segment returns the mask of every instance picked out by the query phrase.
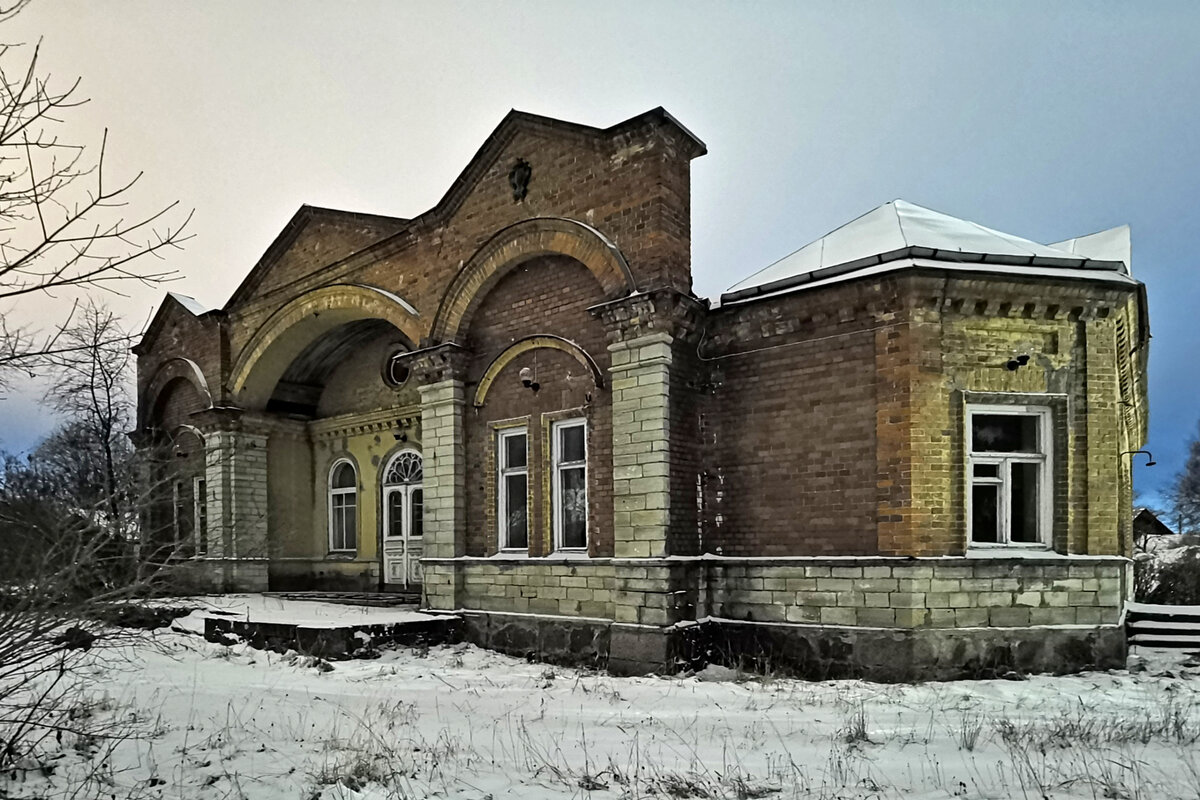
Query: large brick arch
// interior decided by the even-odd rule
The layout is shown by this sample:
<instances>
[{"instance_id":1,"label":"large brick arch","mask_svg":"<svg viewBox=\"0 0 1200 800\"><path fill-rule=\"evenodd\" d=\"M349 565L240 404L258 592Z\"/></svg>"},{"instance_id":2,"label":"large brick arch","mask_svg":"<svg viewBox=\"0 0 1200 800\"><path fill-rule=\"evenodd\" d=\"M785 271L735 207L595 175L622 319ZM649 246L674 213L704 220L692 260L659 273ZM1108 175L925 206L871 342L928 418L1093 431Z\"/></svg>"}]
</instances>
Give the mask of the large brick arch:
<instances>
[{"instance_id":1,"label":"large brick arch","mask_svg":"<svg viewBox=\"0 0 1200 800\"><path fill-rule=\"evenodd\" d=\"M205 408L213 408L213 399L205 376L198 364L190 359L182 357L174 357L162 363L155 372L142 392L138 408L138 428L142 429L157 422L153 418L167 387L177 380L183 380L192 385L205 404Z\"/></svg>"},{"instance_id":2,"label":"large brick arch","mask_svg":"<svg viewBox=\"0 0 1200 800\"><path fill-rule=\"evenodd\" d=\"M365 320L381 320L389 323L403 335L411 346L420 341L422 332L417 310L404 299L377 287L354 284L336 284L315 289L296 298L279 309L264 322L240 351L230 372L228 387L235 402L244 409L260 409L265 407L279 379L291 363L308 345L342 325Z\"/></svg>"},{"instance_id":3,"label":"large brick arch","mask_svg":"<svg viewBox=\"0 0 1200 800\"><path fill-rule=\"evenodd\" d=\"M539 217L516 223L497 232L466 262L447 289L431 327L430 339L433 344L455 342L467 328L474 309L497 281L514 268L531 259L548 255L566 255L584 264L598 280L609 299L615 299L636 291L636 284L627 262L616 245L594 228L576 220L553 217Z\"/></svg>"}]
</instances>

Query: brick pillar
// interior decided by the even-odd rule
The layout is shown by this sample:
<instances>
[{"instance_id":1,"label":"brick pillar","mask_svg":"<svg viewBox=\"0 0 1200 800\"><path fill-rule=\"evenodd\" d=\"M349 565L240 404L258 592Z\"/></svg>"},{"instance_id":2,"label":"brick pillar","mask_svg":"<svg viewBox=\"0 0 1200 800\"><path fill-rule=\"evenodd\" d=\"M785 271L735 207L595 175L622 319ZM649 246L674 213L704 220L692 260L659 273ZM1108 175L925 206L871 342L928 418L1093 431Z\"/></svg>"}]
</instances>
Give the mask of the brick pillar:
<instances>
[{"instance_id":1,"label":"brick pillar","mask_svg":"<svg viewBox=\"0 0 1200 800\"><path fill-rule=\"evenodd\" d=\"M1086 345L1087 475L1087 555L1123 555L1120 506L1125 501L1122 473L1131 457L1123 455L1121 410L1115 332L1111 320L1090 318L1076 323Z\"/></svg>"},{"instance_id":2,"label":"brick pillar","mask_svg":"<svg viewBox=\"0 0 1200 800\"><path fill-rule=\"evenodd\" d=\"M221 582L226 590L261 591L267 590L268 527L267 435L241 430L218 429L205 433L205 453L208 513L208 558L222 564Z\"/></svg>"},{"instance_id":3,"label":"brick pillar","mask_svg":"<svg viewBox=\"0 0 1200 800\"><path fill-rule=\"evenodd\" d=\"M658 332L610 345L612 406L614 525L614 555L619 558L660 557L667 555L670 523L670 420L669 416L671 348L673 338L668 334Z\"/></svg>"}]
</instances>

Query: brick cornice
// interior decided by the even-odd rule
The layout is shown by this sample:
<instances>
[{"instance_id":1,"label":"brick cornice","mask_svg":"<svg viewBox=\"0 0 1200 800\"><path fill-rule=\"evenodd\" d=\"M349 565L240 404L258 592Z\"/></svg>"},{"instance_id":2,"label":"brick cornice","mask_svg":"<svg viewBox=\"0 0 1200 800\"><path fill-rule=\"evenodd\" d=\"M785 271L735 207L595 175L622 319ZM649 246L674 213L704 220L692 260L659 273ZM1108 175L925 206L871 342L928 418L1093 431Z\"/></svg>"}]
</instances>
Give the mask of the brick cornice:
<instances>
[{"instance_id":1,"label":"brick cornice","mask_svg":"<svg viewBox=\"0 0 1200 800\"><path fill-rule=\"evenodd\" d=\"M674 340L698 340L708 308L705 302L672 288L660 288L634 294L593 306L587 310L603 322L607 330L610 345L644 337L656 333L666 334Z\"/></svg>"}]
</instances>

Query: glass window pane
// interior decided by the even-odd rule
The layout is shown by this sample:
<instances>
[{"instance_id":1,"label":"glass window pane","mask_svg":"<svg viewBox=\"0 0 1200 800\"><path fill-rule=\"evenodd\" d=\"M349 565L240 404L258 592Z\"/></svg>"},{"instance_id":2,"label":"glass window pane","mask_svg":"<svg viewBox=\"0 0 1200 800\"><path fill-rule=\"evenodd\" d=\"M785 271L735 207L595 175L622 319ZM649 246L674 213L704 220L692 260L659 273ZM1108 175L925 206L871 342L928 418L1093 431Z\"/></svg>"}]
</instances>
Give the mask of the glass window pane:
<instances>
[{"instance_id":1,"label":"glass window pane","mask_svg":"<svg viewBox=\"0 0 1200 800\"><path fill-rule=\"evenodd\" d=\"M999 475L999 464L975 464L973 473L975 477L986 477L997 478Z\"/></svg>"},{"instance_id":2,"label":"glass window pane","mask_svg":"<svg viewBox=\"0 0 1200 800\"><path fill-rule=\"evenodd\" d=\"M585 479L586 473L583 468L564 469L560 473L560 493L562 536L562 546L566 548L586 548L587 503Z\"/></svg>"},{"instance_id":3,"label":"glass window pane","mask_svg":"<svg viewBox=\"0 0 1200 800\"><path fill-rule=\"evenodd\" d=\"M412 515L410 533L411 537L418 538L423 536L423 489L414 489L411 494L410 501L410 512Z\"/></svg>"},{"instance_id":4,"label":"glass window pane","mask_svg":"<svg viewBox=\"0 0 1200 800\"><path fill-rule=\"evenodd\" d=\"M1040 465L1029 463L1012 463L1011 468L1011 482L1010 486L1011 506L1011 541L1021 543L1037 543L1040 539L1038 526L1039 482Z\"/></svg>"},{"instance_id":5,"label":"glass window pane","mask_svg":"<svg viewBox=\"0 0 1200 800\"><path fill-rule=\"evenodd\" d=\"M344 549L351 550L356 549L356 506L352 504L348 504L344 510L344 518L345 522L344 535Z\"/></svg>"},{"instance_id":6,"label":"glass window pane","mask_svg":"<svg viewBox=\"0 0 1200 800\"><path fill-rule=\"evenodd\" d=\"M1039 452L1037 435L1038 417L1030 415L988 414L972 414L972 449L976 452L1011 452L1034 453Z\"/></svg>"},{"instance_id":7,"label":"glass window pane","mask_svg":"<svg viewBox=\"0 0 1200 800\"><path fill-rule=\"evenodd\" d=\"M999 543L999 518L998 514L999 486L983 484L972 486L971 531L971 538L973 542L986 543Z\"/></svg>"},{"instance_id":8,"label":"glass window pane","mask_svg":"<svg viewBox=\"0 0 1200 800\"><path fill-rule=\"evenodd\" d=\"M527 462L526 447L526 435L522 433L508 435L503 438L504 444L504 462L503 467L507 469L524 468Z\"/></svg>"},{"instance_id":9,"label":"glass window pane","mask_svg":"<svg viewBox=\"0 0 1200 800\"><path fill-rule=\"evenodd\" d=\"M355 479L355 474L353 468L349 463L343 462L336 468L331 482L332 488L354 488L356 484Z\"/></svg>"},{"instance_id":10,"label":"glass window pane","mask_svg":"<svg viewBox=\"0 0 1200 800\"><path fill-rule=\"evenodd\" d=\"M504 547L511 548L528 548L527 499L527 477L523 474L506 476L504 483L506 520L504 520L505 532L505 540Z\"/></svg>"},{"instance_id":11,"label":"glass window pane","mask_svg":"<svg viewBox=\"0 0 1200 800\"><path fill-rule=\"evenodd\" d=\"M399 491L391 491L387 493L388 503L388 528L387 532L389 537L400 537L403 533L404 507L403 498L403 492Z\"/></svg>"},{"instance_id":12,"label":"glass window pane","mask_svg":"<svg viewBox=\"0 0 1200 800\"><path fill-rule=\"evenodd\" d=\"M585 429L583 425L575 425L573 426L560 428L560 441L561 447L559 457L559 463L581 462L585 459L585 450L584 435Z\"/></svg>"}]
</instances>

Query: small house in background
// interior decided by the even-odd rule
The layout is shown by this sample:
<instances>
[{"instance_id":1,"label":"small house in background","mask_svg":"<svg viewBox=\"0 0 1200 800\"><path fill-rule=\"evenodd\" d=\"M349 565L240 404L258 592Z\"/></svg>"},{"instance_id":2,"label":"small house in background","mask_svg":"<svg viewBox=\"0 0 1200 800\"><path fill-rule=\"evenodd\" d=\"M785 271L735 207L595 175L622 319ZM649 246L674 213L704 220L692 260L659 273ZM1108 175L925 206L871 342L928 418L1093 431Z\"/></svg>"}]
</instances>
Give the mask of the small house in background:
<instances>
[{"instance_id":1,"label":"small house in background","mask_svg":"<svg viewBox=\"0 0 1200 800\"><path fill-rule=\"evenodd\" d=\"M1179 541L1177 534L1161 521L1155 512L1145 507L1139 507L1134 510L1133 521L1133 532L1135 548L1143 552L1152 553L1172 546Z\"/></svg>"},{"instance_id":2,"label":"small house in background","mask_svg":"<svg viewBox=\"0 0 1200 800\"><path fill-rule=\"evenodd\" d=\"M1044 245L899 200L888 202L740 282L711 302L691 292L690 162L707 152L703 143L660 107L605 129L510 112L434 207L411 219L303 206L221 309L206 311L179 295L168 295L138 347L138 443L162 453L160 491L147 525L187 549L197 578L216 590L406 591L431 610L460 613L472 641L509 652L590 662L623 672L666 670L705 659L762 660L811 675L910 679L1123 665L1122 607L1130 592L1133 523L1130 456L1146 439L1148 325L1144 286L1131 276L1128 227ZM751 265L729 264L730 276L752 272Z\"/></svg>"}]
</instances>

